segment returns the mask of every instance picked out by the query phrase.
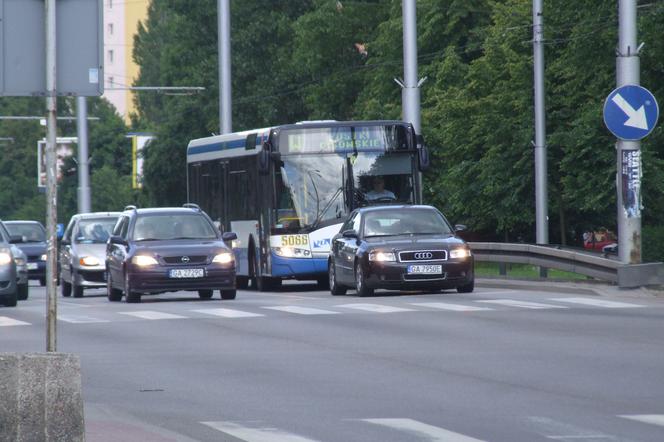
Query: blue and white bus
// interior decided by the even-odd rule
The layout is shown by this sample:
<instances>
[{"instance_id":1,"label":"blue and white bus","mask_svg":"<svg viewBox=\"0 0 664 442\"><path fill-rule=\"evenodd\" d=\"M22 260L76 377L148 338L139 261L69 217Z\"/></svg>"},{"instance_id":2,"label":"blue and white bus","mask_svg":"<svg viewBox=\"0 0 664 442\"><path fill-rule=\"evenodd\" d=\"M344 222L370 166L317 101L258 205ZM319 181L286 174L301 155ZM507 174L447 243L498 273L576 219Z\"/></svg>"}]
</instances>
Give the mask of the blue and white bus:
<instances>
[{"instance_id":1,"label":"blue and white bus","mask_svg":"<svg viewBox=\"0 0 664 442\"><path fill-rule=\"evenodd\" d=\"M284 279L317 280L322 287L328 284L327 271L330 240L338 231L348 213L358 206L377 203L421 204L418 171L428 166L428 152L411 124L398 121L316 121L277 126L191 140L187 149L188 201L199 204L226 231L236 232L238 238L233 244L237 262L238 288L246 288L251 280L257 290L270 290L279 286ZM377 195L375 186L385 188Z\"/></svg>"}]
</instances>

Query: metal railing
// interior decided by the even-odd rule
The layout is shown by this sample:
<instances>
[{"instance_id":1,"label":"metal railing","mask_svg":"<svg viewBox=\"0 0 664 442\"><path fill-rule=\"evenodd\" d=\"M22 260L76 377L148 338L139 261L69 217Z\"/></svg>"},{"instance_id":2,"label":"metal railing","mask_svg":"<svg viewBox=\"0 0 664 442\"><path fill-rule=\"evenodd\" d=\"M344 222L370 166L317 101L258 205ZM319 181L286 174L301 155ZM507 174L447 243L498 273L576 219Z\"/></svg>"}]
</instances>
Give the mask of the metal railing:
<instances>
[{"instance_id":1,"label":"metal railing","mask_svg":"<svg viewBox=\"0 0 664 442\"><path fill-rule=\"evenodd\" d=\"M470 246L476 261L527 264L548 268L572 272L616 284L621 288L634 288L644 286L664 285L664 263L628 264L612 259L585 252L560 248L555 246L548 246L517 243L504 243L470 242Z\"/></svg>"}]
</instances>

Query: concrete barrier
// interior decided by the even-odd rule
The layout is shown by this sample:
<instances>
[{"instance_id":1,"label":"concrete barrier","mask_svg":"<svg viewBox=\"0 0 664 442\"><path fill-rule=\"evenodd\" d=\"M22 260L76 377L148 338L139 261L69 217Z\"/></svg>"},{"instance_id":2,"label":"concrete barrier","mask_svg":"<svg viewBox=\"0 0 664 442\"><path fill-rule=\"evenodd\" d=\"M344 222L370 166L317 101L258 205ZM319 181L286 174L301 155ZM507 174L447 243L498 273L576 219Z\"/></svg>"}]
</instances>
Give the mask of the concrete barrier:
<instances>
[{"instance_id":1,"label":"concrete barrier","mask_svg":"<svg viewBox=\"0 0 664 442\"><path fill-rule=\"evenodd\" d=\"M77 355L63 353L0 353L0 441L31 442L71 441L76 442L85 440L85 433L81 384L80 362Z\"/></svg>"}]
</instances>

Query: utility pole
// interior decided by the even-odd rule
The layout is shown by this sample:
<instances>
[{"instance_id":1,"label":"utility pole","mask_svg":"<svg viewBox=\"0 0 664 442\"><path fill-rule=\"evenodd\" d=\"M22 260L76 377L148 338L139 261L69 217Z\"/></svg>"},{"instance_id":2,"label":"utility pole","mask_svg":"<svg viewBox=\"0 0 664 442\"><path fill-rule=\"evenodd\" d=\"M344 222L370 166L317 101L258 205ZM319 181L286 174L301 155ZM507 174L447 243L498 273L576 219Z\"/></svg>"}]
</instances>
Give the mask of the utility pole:
<instances>
[{"instance_id":1,"label":"utility pole","mask_svg":"<svg viewBox=\"0 0 664 442\"><path fill-rule=\"evenodd\" d=\"M218 12L218 41L219 75L219 107L220 133L223 134L232 132L231 93L231 49L230 42L230 9L229 0L217 0Z\"/></svg>"},{"instance_id":2,"label":"utility pole","mask_svg":"<svg viewBox=\"0 0 664 442\"><path fill-rule=\"evenodd\" d=\"M634 169L638 169L639 181L642 168L641 161L641 141L630 141L619 139L616 144L617 158L617 173L616 177L617 195L618 253L621 262L628 264L636 264L641 263L641 196L639 191L637 195L638 200L634 204L636 210L630 213L624 209L622 188L628 183L623 183L624 177L621 171L626 161L638 163ZM640 84L640 61L638 53L640 49L637 45L637 13L636 0L619 0L619 40L616 61L616 81L617 87Z\"/></svg>"},{"instance_id":3,"label":"utility pole","mask_svg":"<svg viewBox=\"0 0 664 442\"><path fill-rule=\"evenodd\" d=\"M536 207L536 244L549 244L548 228L547 152L546 139L545 100L544 69L543 24L542 0L533 0L533 39L534 61L534 96L535 130L534 152L535 156L535 185Z\"/></svg>"},{"instance_id":4,"label":"utility pole","mask_svg":"<svg viewBox=\"0 0 664 442\"><path fill-rule=\"evenodd\" d=\"M57 131L56 59L56 0L45 0L46 74L46 81L47 133L46 156L47 186L46 190L47 208L47 253L46 278L47 300L47 352L56 352L57 299L56 295L57 249L56 231L57 215L56 149Z\"/></svg>"},{"instance_id":5,"label":"utility pole","mask_svg":"<svg viewBox=\"0 0 664 442\"><path fill-rule=\"evenodd\" d=\"M417 38L416 0L402 0L403 28L403 47L404 69L404 78L403 82L396 80L398 84L402 87L402 116L403 120L412 124L417 134L421 134L420 86L424 82L426 78L418 81ZM418 171L417 175L419 199L422 200L422 174Z\"/></svg>"},{"instance_id":6,"label":"utility pole","mask_svg":"<svg viewBox=\"0 0 664 442\"><path fill-rule=\"evenodd\" d=\"M91 192L89 180L89 160L88 137L87 114L87 105L85 96L77 96L77 113L78 157L77 163L78 177L78 213L87 213L91 212Z\"/></svg>"}]
</instances>

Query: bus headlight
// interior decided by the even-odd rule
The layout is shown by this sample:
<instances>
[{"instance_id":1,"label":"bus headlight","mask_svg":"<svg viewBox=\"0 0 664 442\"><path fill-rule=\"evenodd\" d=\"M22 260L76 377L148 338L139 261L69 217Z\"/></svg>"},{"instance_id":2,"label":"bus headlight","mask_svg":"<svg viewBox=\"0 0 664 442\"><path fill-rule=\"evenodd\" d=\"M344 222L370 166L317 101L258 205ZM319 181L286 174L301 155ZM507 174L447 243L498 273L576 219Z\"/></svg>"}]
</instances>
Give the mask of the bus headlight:
<instances>
[{"instance_id":1,"label":"bus headlight","mask_svg":"<svg viewBox=\"0 0 664 442\"><path fill-rule=\"evenodd\" d=\"M132 258L132 262L136 265L141 267L153 265L157 265L158 261L153 257L145 255L137 255Z\"/></svg>"},{"instance_id":2,"label":"bus headlight","mask_svg":"<svg viewBox=\"0 0 664 442\"><path fill-rule=\"evenodd\" d=\"M458 249L454 249L450 250L450 254L449 255L451 259L457 259L462 258L460 259L466 258L471 256L471 252L470 249L466 248L456 248Z\"/></svg>"},{"instance_id":3,"label":"bus headlight","mask_svg":"<svg viewBox=\"0 0 664 442\"><path fill-rule=\"evenodd\" d=\"M6 249L0 249L0 265L4 265L8 264L12 262L12 257L10 252Z\"/></svg>"},{"instance_id":4,"label":"bus headlight","mask_svg":"<svg viewBox=\"0 0 664 442\"><path fill-rule=\"evenodd\" d=\"M290 247L273 247L272 251L278 256L290 258L312 258L312 254L311 254L310 250L306 249Z\"/></svg>"},{"instance_id":5,"label":"bus headlight","mask_svg":"<svg viewBox=\"0 0 664 442\"><path fill-rule=\"evenodd\" d=\"M223 252L219 254L218 254L214 257L212 261L213 263L228 264L232 262L233 262L234 258L233 254L229 252Z\"/></svg>"},{"instance_id":6,"label":"bus headlight","mask_svg":"<svg viewBox=\"0 0 664 442\"><path fill-rule=\"evenodd\" d=\"M369 253L369 261L384 262L392 262L396 261L395 253L391 252L373 251Z\"/></svg>"}]
</instances>

